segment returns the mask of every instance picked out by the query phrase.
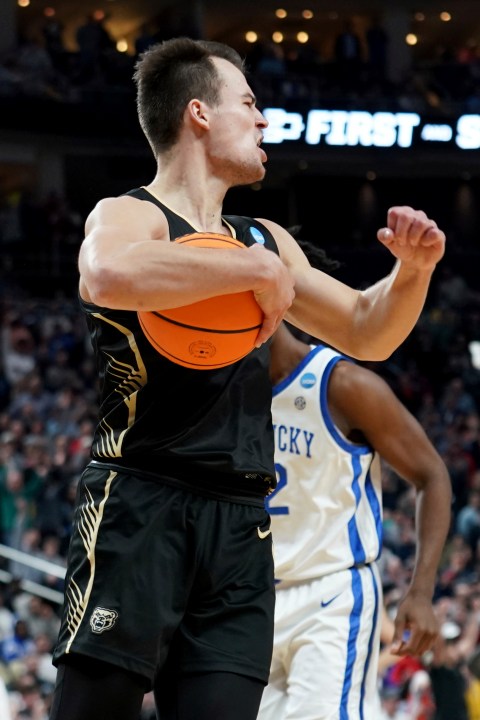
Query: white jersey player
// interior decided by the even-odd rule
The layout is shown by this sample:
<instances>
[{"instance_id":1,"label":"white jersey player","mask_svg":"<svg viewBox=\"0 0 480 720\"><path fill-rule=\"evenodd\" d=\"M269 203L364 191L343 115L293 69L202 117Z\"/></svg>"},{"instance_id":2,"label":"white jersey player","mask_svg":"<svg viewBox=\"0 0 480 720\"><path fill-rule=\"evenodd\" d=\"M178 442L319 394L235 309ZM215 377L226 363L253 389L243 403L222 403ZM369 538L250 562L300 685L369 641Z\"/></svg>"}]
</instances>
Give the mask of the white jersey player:
<instances>
[{"instance_id":1,"label":"white jersey player","mask_svg":"<svg viewBox=\"0 0 480 720\"><path fill-rule=\"evenodd\" d=\"M326 346L311 346L297 339L282 325L272 343L273 420L275 432L275 458L278 486L266 503L271 516L277 586L274 650L269 684L264 692L258 720L374 720L379 715L377 676L382 610L382 586L376 563L382 547L381 457L417 488L417 557L411 585L398 610L392 649L397 654L421 654L431 647L439 629L431 604L437 568L450 523L450 482L445 465L416 420L399 401L385 381L375 373L356 364Z\"/></svg>"}]
</instances>

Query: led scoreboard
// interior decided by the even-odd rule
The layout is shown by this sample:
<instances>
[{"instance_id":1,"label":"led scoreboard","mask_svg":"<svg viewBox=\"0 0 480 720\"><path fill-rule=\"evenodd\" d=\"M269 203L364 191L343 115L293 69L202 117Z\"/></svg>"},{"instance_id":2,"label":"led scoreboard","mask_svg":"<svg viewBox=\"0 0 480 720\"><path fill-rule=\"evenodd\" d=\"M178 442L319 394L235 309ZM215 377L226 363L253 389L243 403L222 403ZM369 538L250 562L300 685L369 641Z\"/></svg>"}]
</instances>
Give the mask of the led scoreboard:
<instances>
[{"instance_id":1,"label":"led scoreboard","mask_svg":"<svg viewBox=\"0 0 480 720\"><path fill-rule=\"evenodd\" d=\"M428 145L431 150L434 146L456 148L463 150L476 150L480 148L480 114L465 114L453 119L431 121L414 112L389 112L385 111L371 112L359 110L313 109L304 114L270 106L262 111L269 124L264 131L264 144L286 145L297 143L313 146L389 148L404 149Z\"/></svg>"}]
</instances>

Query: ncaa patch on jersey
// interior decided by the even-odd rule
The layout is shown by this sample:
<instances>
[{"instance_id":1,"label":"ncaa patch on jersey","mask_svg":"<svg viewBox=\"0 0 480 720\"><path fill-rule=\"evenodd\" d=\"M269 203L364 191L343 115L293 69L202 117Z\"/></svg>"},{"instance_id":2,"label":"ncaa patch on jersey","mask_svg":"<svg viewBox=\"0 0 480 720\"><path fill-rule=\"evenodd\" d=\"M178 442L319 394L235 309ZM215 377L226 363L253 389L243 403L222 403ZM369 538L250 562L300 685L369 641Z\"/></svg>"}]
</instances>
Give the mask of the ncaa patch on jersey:
<instances>
[{"instance_id":1,"label":"ncaa patch on jersey","mask_svg":"<svg viewBox=\"0 0 480 720\"><path fill-rule=\"evenodd\" d=\"M300 379L300 385L305 388L310 388L314 386L316 382L317 379L314 373L305 373Z\"/></svg>"},{"instance_id":2,"label":"ncaa patch on jersey","mask_svg":"<svg viewBox=\"0 0 480 720\"><path fill-rule=\"evenodd\" d=\"M249 231L256 243L261 244L265 244L265 239L261 231L257 228L253 226L250 226Z\"/></svg>"}]
</instances>

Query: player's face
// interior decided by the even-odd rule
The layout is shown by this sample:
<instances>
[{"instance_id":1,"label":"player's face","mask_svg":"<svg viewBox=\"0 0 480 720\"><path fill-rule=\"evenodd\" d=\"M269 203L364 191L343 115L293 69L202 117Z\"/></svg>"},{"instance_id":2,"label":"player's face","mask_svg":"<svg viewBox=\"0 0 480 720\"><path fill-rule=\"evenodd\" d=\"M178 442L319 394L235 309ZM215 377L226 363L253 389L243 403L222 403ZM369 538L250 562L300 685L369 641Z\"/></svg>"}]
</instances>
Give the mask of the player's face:
<instances>
[{"instance_id":1,"label":"player's face","mask_svg":"<svg viewBox=\"0 0 480 720\"><path fill-rule=\"evenodd\" d=\"M218 173L232 185L244 185L263 179L265 172L264 164L267 159L265 152L259 145L263 137L263 130L268 123L256 106L254 95L243 74L233 65L227 61L219 58L214 58L221 81L219 105L212 110L209 156L214 166L214 171Z\"/></svg>"}]
</instances>

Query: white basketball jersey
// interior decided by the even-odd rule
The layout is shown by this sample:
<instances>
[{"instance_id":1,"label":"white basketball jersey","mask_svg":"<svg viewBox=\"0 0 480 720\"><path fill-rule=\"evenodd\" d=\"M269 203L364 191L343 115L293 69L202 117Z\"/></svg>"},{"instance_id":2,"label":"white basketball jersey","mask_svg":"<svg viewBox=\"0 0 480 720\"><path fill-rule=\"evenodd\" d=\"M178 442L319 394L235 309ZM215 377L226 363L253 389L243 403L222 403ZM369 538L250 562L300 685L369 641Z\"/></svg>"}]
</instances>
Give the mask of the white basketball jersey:
<instances>
[{"instance_id":1,"label":"white basketball jersey","mask_svg":"<svg viewBox=\"0 0 480 720\"><path fill-rule=\"evenodd\" d=\"M382 541L382 510L380 458L371 446L354 444L347 440L333 423L327 404L327 386L331 372L338 361L346 358L330 348L313 345L311 351L287 378L273 388L272 410L275 438L275 462L278 484L276 490L267 499L266 505L271 516L277 581L297 582L321 577L328 574L372 562L379 557Z\"/></svg>"}]
</instances>

